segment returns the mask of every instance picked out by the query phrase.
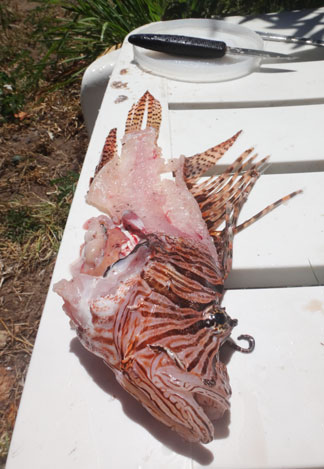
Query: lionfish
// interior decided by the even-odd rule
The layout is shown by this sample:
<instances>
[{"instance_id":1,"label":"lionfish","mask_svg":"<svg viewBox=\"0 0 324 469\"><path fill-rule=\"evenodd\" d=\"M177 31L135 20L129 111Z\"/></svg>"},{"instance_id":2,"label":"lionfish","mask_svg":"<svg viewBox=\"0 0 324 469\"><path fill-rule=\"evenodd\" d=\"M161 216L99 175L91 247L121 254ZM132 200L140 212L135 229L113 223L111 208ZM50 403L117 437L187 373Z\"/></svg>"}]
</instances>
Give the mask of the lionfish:
<instances>
[{"instance_id":1,"label":"lionfish","mask_svg":"<svg viewBox=\"0 0 324 469\"><path fill-rule=\"evenodd\" d=\"M254 347L254 339L247 334L237 338L247 340L247 348L240 347L230 336L237 321L229 316L221 305L225 281L231 269L233 236L283 202L296 195L299 191L282 198L242 224L238 224L239 213L266 163L266 158L256 162L251 149L244 152L222 174L202 180L201 176L214 165L233 144L240 133L202 153L165 162L157 145L161 116L161 104L147 91L128 112L120 159L117 154L116 129L111 130L107 138L86 198L87 202L106 214L90 219L85 225L86 232L80 258L72 267L72 280L60 280L53 289L64 299L64 308L84 347L104 360L113 371L120 385L138 400L155 417L189 441L207 443L213 439L215 429L211 421L220 418L229 407L231 392L226 366L219 359L220 348L226 343L243 352L251 352ZM173 172L173 178L160 177L167 172ZM142 129L145 116L146 128Z\"/></svg>"}]
</instances>

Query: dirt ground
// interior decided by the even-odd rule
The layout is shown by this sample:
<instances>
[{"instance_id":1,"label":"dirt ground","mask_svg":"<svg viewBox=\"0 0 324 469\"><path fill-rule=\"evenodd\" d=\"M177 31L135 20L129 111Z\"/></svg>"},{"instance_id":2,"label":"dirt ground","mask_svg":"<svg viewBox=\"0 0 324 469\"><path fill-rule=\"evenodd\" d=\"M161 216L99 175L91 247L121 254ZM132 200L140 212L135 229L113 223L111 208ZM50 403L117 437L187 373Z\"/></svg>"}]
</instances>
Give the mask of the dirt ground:
<instances>
[{"instance_id":1,"label":"dirt ground","mask_svg":"<svg viewBox=\"0 0 324 469\"><path fill-rule=\"evenodd\" d=\"M5 124L0 128L0 209L1 213L0 244L0 422L0 467L5 461L28 366L37 330L53 269L57 250L72 197L72 185L76 183L88 142L81 112L79 94L80 82L67 89L50 93L42 103L30 103L15 123Z\"/></svg>"}]
</instances>

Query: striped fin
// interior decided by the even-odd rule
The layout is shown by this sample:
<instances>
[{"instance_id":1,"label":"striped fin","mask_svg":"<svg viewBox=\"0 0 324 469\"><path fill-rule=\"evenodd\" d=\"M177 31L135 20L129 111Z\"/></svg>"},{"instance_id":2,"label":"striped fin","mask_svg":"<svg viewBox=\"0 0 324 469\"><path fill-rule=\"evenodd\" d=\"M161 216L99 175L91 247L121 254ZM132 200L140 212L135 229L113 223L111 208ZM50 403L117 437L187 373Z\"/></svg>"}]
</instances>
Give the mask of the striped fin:
<instances>
[{"instance_id":1,"label":"striped fin","mask_svg":"<svg viewBox=\"0 0 324 469\"><path fill-rule=\"evenodd\" d=\"M153 97L147 90L146 93L140 98L138 102L134 104L130 110L126 121L125 134L136 131L140 130L142 126L143 121L145 114L147 114L146 127L152 127L156 129L158 135L161 122L162 114L161 106L160 102Z\"/></svg>"},{"instance_id":2,"label":"striped fin","mask_svg":"<svg viewBox=\"0 0 324 469\"><path fill-rule=\"evenodd\" d=\"M242 131L239 131L229 139L201 153L185 158L184 169L184 178L188 186L193 183L209 169L213 167L217 162L234 143Z\"/></svg>"},{"instance_id":3,"label":"striped fin","mask_svg":"<svg viewBox=\"0 0 324 469\"><path fill-rule=\"evenodd\" d=\"M279 199L265 208L243 223L235 227L234 232L235 230L235 234L241 231L249 226L253 223L272 211L274 209L283 203L287 202L289 200L297 195L302 193L304 191L300 190L297 190Z\"/></svg>"},{"instance_id":4,"label":"striped fin","mask_svg":"<svg viewBox=\"0 0 324 469\"><path fill-rule=\"evenodd\" d=\"M233 239L235 234L241 231L280 205L301 192L302 191L296 191L278 200L238 226L238 218L241 210L255 184L262 173L267 163L268 157L255 162L257 155L251 155L253 148L247 150L230 165L221 175L210 178L202 182L197 181L188 187L198 203L210 234L213 239L220 257L224 272L224 279L227 277L231 269L232 261ZM219 231L220 226L225 223L225 227Z\"/></svg>"},{"instance_id":5,"label":"striped fin","mask_svg":"<svg viewBox=\"0 0 324 469\"><path fill-rule=\"evenodd\" d=\"M117 132L117 128L113 128L109 133L105 141L100 160L97 166L96 167L95 172L93 178L90 179L90 185L97 174L102 168L104 166L116 156L117 152L117 142L116 138Z\"/></svg>"},{"instance_id":6,"label":"striped fin","mask_svg":"<svg viewBox=\"0 0 324 469\"><path fill-rule=\"evenodd\" d=\"M198 203L202 213L202 216L206 223L211 235L222 223L226 221L226 210L229 205L233 211L241 208L244 203L241 196L246 199L260 175L261 171L267 160L267 157L254 164L255 155L250 158L253 148L246 151L231 165L227 169L222 175L215 177L201 183L197 182L189 189L193 194Z\"/></svg>"}]
</instances>

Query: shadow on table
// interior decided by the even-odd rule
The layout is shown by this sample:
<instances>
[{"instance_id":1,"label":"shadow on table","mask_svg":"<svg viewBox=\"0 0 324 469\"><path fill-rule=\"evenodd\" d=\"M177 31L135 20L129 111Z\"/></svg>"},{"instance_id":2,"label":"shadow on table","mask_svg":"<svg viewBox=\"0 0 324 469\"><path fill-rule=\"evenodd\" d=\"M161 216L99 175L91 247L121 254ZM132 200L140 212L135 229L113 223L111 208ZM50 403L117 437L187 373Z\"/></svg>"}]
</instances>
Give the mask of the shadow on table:
<instances>
[{"instance_id":1,"label":"shadow on table","mask_svg":"<svg viewBox=\"0 0 324 469\"><path fill-rule=\"evenodd\" d=\"M315 40L324 40L324 13L305 9L303 10L267 14L256 16L249 16L242 18L239 24L243 25L248 22L257 18L263 21L264 23L262 30L268 33L281 34L281 30L289 28L290 32L289 35L299 37L306 37ZM294 62L300 62L322 60L324 59L324 47L307 46L306 50L303 45L297 44L290 44L294 52L289 55L295 57ZM322 27L321 31L313 32L315 26L318 30L320 25ZM266 41L267 44L275 44L270 41ZM300 50L302 46L304 49Z\"/></svg>"},{"instance_id":2,"label":"shadow on table","mask_svg":"<svg viewBox=\"0 0 324 469\"><path fill-rule=\"evenodd\" d=\"M269 25L267 27L263 27L264 32L276 33L276 30L279 30L288 28L292 30L291 35L301 37L306 37L318 40L324 40L323 30L312 34L314 27L324 26L324 13L308 9L302 9L304 10L288 11L266 14L255 16L247 16L241 19L239 24L244 25L244 23L248 22L256 18L260 19Z\"/></svg>"},{"instance_id":3,"label":"shadow on table","mask_svg":"<svg viewBox=\"0 0 324 469\"><path fill-rule=\"evenodd\" d=\"M288 54L290 60L280 59L264 59L261 67L256 71L259 73L270 73L268 72L280 73L295 72L294 64L299 62L303 62L317 61L324 60L324 47L317 47L317 48L309 46L311 49L298 51ZM286 68L276 68L275 65L279 63L280 64L285 64Z\"/></svg>"},{"instance_id":4,"label":"shadow on table","mask_svg":"<svg viewBox=\"0 0 324 469\"><path fill-rule=\"evenodd\" d=\"M126 415L135 422L141 425L157 439L174 452L192 459L202 465L209 465L214 459L213 453L206 447L201 444L188 443L175 433L159 422L146 411L139 402L138 402L120 386L116 380L114 374L102 360L89 352L83 347L76 337L70 344L70 351L76 355L83 366L94 381L102 390L120 401ZM225 439L229 434L230 413L228 411L219 421L215 422L215 439Z\"/></svg>"}]
</instances>

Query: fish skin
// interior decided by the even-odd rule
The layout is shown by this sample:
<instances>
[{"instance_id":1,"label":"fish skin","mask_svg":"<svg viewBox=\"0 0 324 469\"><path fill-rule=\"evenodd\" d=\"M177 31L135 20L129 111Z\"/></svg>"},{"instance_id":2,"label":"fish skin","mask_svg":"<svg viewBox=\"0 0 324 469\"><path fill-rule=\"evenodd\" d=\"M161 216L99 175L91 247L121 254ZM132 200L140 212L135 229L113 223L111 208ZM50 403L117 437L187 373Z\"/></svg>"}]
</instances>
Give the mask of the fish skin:
<instances>
[{"instance_id":1,"label":"fish skin","mask_svg":"<svg viewBox=\"0 0 324 469\"><path fill-rule=\"evenodd\" d=\"M213 439L214 428L209 416L219 419L228 408L231 392L226 367L218 359L219 349L229 336L234 324L220 306L218 300L220 287L214 263L205 247L187 239L151 234L145 237L129 255L112 265L104 278L82 273L76 274L71 281L61 280L53 289L65 299L64 309L71 319L79 339L88 350L102 358L114 372L119 383L138 400L153 415L162 422L176 431L188 441L207 443ZM221 324L211 323L210 319L217 313L224 318Z\"/></svg>"},{"instance_id":2,"label":"fish skin","mask_svg":"<svg viewBox=\"0 0 324 469\"><path fill-rule=\"evenodd\" d=\"M161 104L147 91L130 110L127 119L121 157L116 152L116 129L108 134L86 201L106 214L91 219L85 225L86 233L79 260L71 268L72 280L61 280L53 288L64 300L63 308L84 347L104 360L113 371L120 385L138 400L153 416L191 442L209 443L215 434L212 420L217 420L229 409L231 392L226 366L219 359L220 348L226 343L238 350L249 353L254 347L254 340L248 335L240 336L250 344L245 350L233 342L231 334L238 321L231 318L221 306L224 290L224 282L230 271L234 235L282 203L297 195L300 191L289 194L238 226L238 218L240 211L259 176L267 158L256 162L251 148L244 152L220 175L203 182L198 180L235 142L240 133L202 153L186 158L174 159L170 165L164 162L157 141L161 119ZM172 180L162 180L161 175L171 169L176 177ZM145 114L147 118L146 129L141 129Z\"/></svg>"}]
</instances>

